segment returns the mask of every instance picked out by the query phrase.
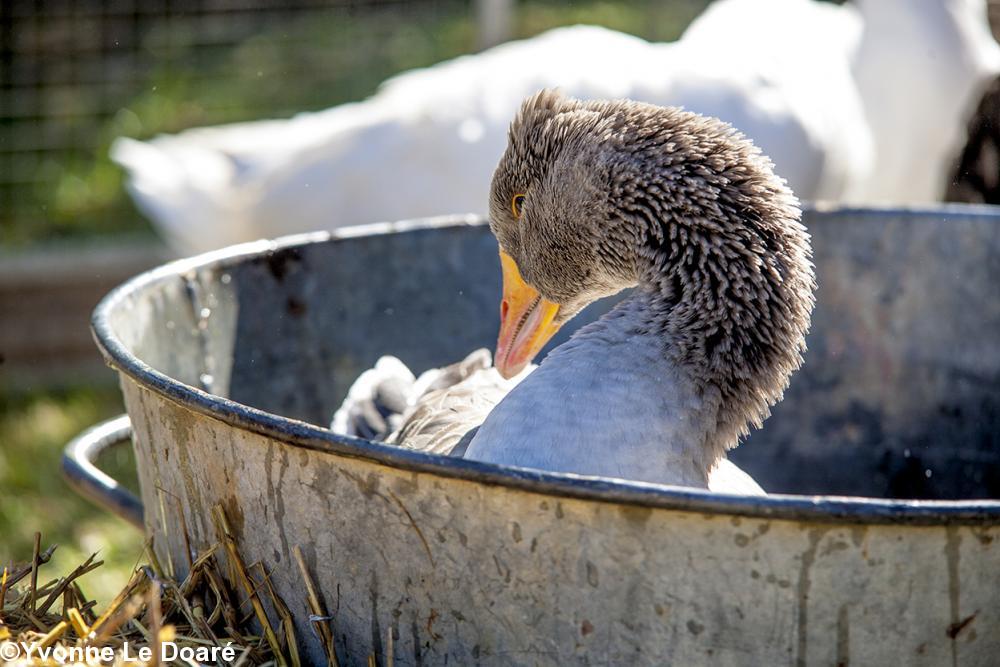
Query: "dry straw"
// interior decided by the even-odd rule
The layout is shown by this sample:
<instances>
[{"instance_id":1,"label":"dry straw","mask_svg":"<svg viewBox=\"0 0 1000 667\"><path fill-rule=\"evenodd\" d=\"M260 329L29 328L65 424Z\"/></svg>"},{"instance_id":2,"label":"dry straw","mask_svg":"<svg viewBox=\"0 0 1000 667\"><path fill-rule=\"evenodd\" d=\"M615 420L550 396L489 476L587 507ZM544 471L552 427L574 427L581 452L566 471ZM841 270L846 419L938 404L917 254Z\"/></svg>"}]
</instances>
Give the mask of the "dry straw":
<instances>
[{"instance_id":1,"label":"dry straw","mask_svg":"<svg viewBox=\"0 0 1000 667\"><path fill-rule=\"evenodd\" d=\"M234 647L236 657L231 663L221 659L220 666L271 665L278 667L299 667L302 663L291 611L276 593L263 563L244 563L222 506L215 506L213 516L218 541L189 561L187 574L179 581L163 569L150 544L145 550L150 564L140 567L102 613L97 613L94 602L84 593L77 579L104 564L93 555L65 576L40 584L39 571L51 558L55 545L41 551L41 536L37 534L31 562L4 567L0 579L0 647L9 642L40 647L59 647L65 655L97 655L79 649L110 647L120 659L126 641L132 657L143 647L153 648L151 661L130 664L157 665L161 643L172 642L179 648ZM303 582L303 601L311 612L310 618L324 648L327 664L339 667L333 622L298 547L293 550ZM13 664L44 665L55 664L36 655L18 660ZM108 664L95 657L75 664L93 665ZM367 664L377 664L373 654Z\"/></svg>"}]
</instances>

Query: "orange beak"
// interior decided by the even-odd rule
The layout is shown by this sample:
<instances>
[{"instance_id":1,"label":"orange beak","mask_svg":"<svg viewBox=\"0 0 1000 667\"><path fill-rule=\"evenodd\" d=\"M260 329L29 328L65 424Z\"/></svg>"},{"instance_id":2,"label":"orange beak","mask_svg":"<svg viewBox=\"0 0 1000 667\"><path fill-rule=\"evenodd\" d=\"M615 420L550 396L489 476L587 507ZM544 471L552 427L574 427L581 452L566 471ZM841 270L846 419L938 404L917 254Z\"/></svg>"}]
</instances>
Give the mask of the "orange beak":
<instances>
[{"instance_id":1,"label":"orange beak","mask_svg":"<svg viewBox=\"0 0 1000 667\"><path fill-rule=\"evenodd\" d=\"M503 296L501 306L501 321L494 363L501 376L508 379L520 373L562 325L553 323L561 306L543 298L539 292L524 282L514 260L501 249L500 254L503 279Z\"/></svg>"}]
</instances>

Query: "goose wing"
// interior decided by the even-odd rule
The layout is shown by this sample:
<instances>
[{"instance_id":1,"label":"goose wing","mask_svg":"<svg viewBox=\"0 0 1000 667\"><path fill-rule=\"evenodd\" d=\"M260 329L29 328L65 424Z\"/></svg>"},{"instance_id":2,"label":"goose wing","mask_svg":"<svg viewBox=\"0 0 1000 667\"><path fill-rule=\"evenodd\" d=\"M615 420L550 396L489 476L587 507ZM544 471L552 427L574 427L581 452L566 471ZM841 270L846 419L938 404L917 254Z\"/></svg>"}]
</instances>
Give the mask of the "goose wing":
<instances>
[{"instance_id":1,"label":"goose wing","mask_svg":"<svg viewBox=\"0 0 1000 667\"><path fill-rule=\"evenodd\" d=\"M334 417L331 429L339 433L393 444L430 453L461 455L464 448L456 451L456 447L479 426L492 409L526 373L511 380L504 380L492 366L492 357L487 349L478 349L457 363L427 371L418 378L397 358L389 356L382 357L373 368L362 374L348 392L348 396Z\"/></svg>"}]
</instances>

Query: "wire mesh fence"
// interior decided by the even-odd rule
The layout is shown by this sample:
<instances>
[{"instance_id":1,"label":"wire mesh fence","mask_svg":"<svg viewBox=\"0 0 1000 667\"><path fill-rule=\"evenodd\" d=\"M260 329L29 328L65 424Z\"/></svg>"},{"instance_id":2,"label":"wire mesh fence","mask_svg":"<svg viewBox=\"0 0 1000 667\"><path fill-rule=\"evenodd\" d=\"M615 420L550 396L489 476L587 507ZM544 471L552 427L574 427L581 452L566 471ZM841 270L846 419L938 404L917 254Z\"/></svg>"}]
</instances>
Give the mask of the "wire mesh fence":
<instances>
[{"instance_id":1,"label":"wire mesh fence","mask_svg":"<svg viewBox=\"0 0 1000 667\"><path fill-rule=\"evenodd\" d=\"M173 0L146 2L137 0L5 0L0 3L0 244L15 245L56 237L148 229L124 195L120 173L106 155L115 136L148 137L193 126L289 115L366 97L389 75L476 50L483 40L495 41L497 36L476 26L476 5L466 0ZM665 3L652 0L612 3L591 0L587 2L524 2L512 5L511 26L514 36L528 36L558 25L583 22L600 24L659 40L674 39L708 0Z\"/></svg>"},{"instance_id":2,"label":"wire mesh fence","mask_svg":"<svg viewBox=\"0 0 1000 667\"><path fill-rule=\"evenodd\" d=\"M436 34L451 23L468 26L466 4L445 0L390 2L304 1L285 3L274 0L172 0L160 3L71 0L39 2L16 0L0 3L0 211L4 242L15 242L83 230L111 231L134 226L135 215L120 194L120 176L104 155L116 135L147 136L197 125L285 115L368 95L381 78L406 67L421 65L468 50L474 42L471 31L459 28L453 37L443 42Z\"/></svg>"}]
</instances>

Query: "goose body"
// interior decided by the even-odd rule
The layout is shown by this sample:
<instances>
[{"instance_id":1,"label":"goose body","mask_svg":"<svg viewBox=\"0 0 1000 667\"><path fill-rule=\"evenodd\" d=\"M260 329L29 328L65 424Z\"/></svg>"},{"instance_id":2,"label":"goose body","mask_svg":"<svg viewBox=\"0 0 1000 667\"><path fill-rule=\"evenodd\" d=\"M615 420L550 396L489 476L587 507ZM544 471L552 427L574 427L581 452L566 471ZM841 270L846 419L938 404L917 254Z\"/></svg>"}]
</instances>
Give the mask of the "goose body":
<instances>
[{"instance_id":1,"label":"goose body","mask_svg":"<svg viewBox=\"0 0 1000 667\"><path fill-rule=\"evenodd\" d=\"M530 366L512 379L505 379L493 368L489 350L479 349L452 365L427 371L418 378L396 357L384 356L354 383L331 423L331 429L340 434L393 444L426 453L466 457L469 445L481 426L511 390L534 371L537 366ZM764 489L748 474L724 456L707 473L707 489L713 492L742 495L765 495ZM538 462L533 455L509 457L501 450L470 457L488 461L491 457L501 464L557 471L570 468L572 472L578 472L569 460L559 461L548 455L546 461ZM557 435L563 443L585 445L588 451L595 450L583 422L571 425ZM541 381L532 392L542 392L542 403L531 408L550 414L558 414L563 406ZM638 434L628 425L621 425L641 418L630 406L609 416L627 435L627 441L633 441ZM616 462L592 470L595 475L638 480L651 477L644 472L633 476ZM515 425L521 400L516 398L491 420L496 423L510 415ZM522 449L535 436L523 429L515 436ZM668 442L648 444L650 449L659 450L659 445L670 446ZM491 438L484 438L479 444L488 448ZM585 378L574 378L573 383L584 382ZM579 453L570 453L573 459L579 458ZM700 477L696 477L696 486L701 486Z\"/></svg>"},{"instance_id":2,"label":"goose body","mask_svg":"<svg viewBox=\"0 0 1000 667\"><path fill-rule=\"evenodd\" d=\"M830 33L829 9L811 0L785 0L773 3L717 3L675 43L655 43L591 25L563 28L390 78L370 99L288 119L192 130L143 142L122 138L112 148L112 158L129 172L127 188L140 208L171 243L188 254L252 239L341 226L461 212L485 213L489 179L504 144L507 123L527 94L551 86L581 99L628 98L660 105L671 105L723 119L750 137L770 156L796 193L805 199L852 200L870 174L872 142L851 71L850 51L859 27L848 21L820 46L811 43ZM769 29L767 39L735 39L739 33ZM809 33L802 33L789 16L809 22Z\"/></svg>"},{"instance_id":3,"label":"goose body","mask_svg":"<svg viewBox=\"0 0 1000 667\"><path fill-rule=\"evenodd\" d=\"M414 380L384 360L357 383L334 420L334 429L349 434L365 432L356 426L372 414L395 428L387 442L496 464L711 489L713 474L732 492L760 492L756 485L724 457L751 425L759 425L799 364L813 299L814 281L807 236L799 221L797 202L757 148L722 122L676 109L630 102L581 102L545 90L527 99L511 126L507 146L490 186L491 227L500 245L504 292L494 370L478 352L457 365ZM529 363L554 332L590 302L629 287L636 288L608 314L577 332L532 371ZM380 397L389 397L397 407L379 410ZM378 370L397 385L380 384Z\"/></svg>"}]
</instances>

